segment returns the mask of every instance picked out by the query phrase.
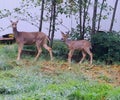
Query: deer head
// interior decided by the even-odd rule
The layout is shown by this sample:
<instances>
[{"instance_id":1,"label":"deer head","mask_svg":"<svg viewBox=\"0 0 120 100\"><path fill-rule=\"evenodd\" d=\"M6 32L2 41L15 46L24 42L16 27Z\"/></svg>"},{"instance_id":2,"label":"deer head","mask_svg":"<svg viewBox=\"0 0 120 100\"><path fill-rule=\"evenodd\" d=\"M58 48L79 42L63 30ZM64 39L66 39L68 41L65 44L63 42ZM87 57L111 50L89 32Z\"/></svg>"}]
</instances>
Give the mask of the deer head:
<instances>
[{"instance_id":1,"label":"deer head","mask_svg":"<svg viewBox=\"0 0 120 100\"><path fill-rule=\"evenodd\" d=\"M15 28L17 27L18 20L15 22L14 23L11 19L10 22L12 23L12 27Z\"/></svg>"},{"instance_id":2,"label":"deer head","mask_svg":"<svg viewBox=\"0 0 120 100\"><path fill-rule=\"evenodd\" d=\"M61 31L62 36L61 40L65 42L69 37L69 33L66 34Z\"/></svg>"}]
</instances>

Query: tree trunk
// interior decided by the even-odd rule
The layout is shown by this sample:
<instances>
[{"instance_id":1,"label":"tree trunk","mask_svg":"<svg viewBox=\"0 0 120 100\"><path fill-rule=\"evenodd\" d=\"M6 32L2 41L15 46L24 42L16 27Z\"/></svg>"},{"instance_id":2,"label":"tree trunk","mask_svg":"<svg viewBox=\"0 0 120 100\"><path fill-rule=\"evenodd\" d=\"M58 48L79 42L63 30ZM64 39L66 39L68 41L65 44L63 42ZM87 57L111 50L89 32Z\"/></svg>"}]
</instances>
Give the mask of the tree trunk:
<instances>
[{"instance_id":1,"label":"tree trunk","mask_svg":"<svg viewBox=\"0 0 120 100\"><path fill-rule=\"evenodd\" d=\"M54 36L55 28L56 15L56 0L54 0L52 1L53 9L53 18L52 22L53 20L52 24L53 22L52 27L51 40L51 44L50 45L52 48Z\"/></svg>"},{"instance_id":2,"label":"tree trunk","mask_svg":"<svg viewBox=\"0 0 120 100\"><path fill-rule=\"evenodd\" d=\"M44 0L42 0L41 13L40 19L39 32L43 31L42 30L42 23L44 10Z\"/></svg>"},{"instance_id":3,"label":"tree trunk","mask_svg":"<svg viewBox=\"0 0 120 100\"><path fill-rule=\"evenodd\" d=\"M98 22L98 26L97 31L99 31L100 27L100 25L102 14L104 3L106 0L103 0L101 5L100 14Z\"/></svg>"},{"instance_id":4,"label":"tree trunk","mask_svg":"<svg viewBox=\"0 0 120 100\"><path fill-rule=\"evenodd\" d=\"M83 36L82 33L82 0L79 0L79 16L80 20L79 18L80 30L80 39L84 38L81 36Z\"/></svg>"},{"instance_id":5,"label":"tree trunk","mask_svg":"<svg viewBox=\"0 0 120 100\"><path fill-rule=\"evenodd\" d=\"M89 7L91 0L87 1L86 1L84 5L84 9L83 22L83 38L84 40L84 35L86 32L85 33L86 25L85 27L86 21L86 20L88 12Z\"/></svg>"},{"instance_id":6,"label":"tree trunk","mask_svg":"<svg viewBox=\"0 0 120 100\"><path fill-rule=\"evenodd\" d=\"M53 5L51 5L51 10L50 21L49 30L48 37L51 37L52 23L53 17Z\"/></svg>"},{"instance_id":7,"label":"tree trunk","mask_svg":"<svg viewBox=\"0 0 120 100\"><path fill-rule=\"evenodd\" d=\"M84 5L83 10L83 28L82 35L82 39L84 39L85 30L85 26L86 16L86 10L87 4L87 0L85 0L83 4Z\"/></svg>"},{"instance_id":8,"label":"tree trunk","mask_svg":"<svg viewBox=\"0 0 120 100\"><path fill-rule=\"evenodd\" d=\"M95 34L96 21L97 13L97 8L98 0L95 0L94 3L93 18L92 19L92 30L91 34Z\"/></svg>"},{"instance_id":9,"label":"tree trunk","mask_svg":"<svg viewBox=\"0 0 120 100\"><path fill-rule=\"evenodd\" d=\"M115 16L117 8L118 0L116 0L113 12L111 23L109 31L111 32L113 27Z\"/></svg>"}]
</instances>

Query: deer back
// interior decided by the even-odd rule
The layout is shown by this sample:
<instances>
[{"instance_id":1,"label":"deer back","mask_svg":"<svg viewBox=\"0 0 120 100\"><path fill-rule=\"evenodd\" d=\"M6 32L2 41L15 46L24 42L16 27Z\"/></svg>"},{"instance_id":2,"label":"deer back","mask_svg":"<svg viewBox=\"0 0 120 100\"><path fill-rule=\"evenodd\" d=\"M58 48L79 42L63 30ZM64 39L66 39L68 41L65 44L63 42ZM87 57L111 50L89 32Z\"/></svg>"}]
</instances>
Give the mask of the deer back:
<instances>
[{"instance_id":1,"label":"deer back","mask_svg":"<svg viewBox=\"0 0 120 100\"><path fill-rule=\"evenodd\" d=\"M89 41L85 40L77 40L75 41L66 41L66 43L69 49L75 49L73 50L77 49L81 50L87 48L91 48L91 43Z\"/></svg>"},{"instance_id":2,"label":"deer back","mask_svg":"<svg viewBox=\"0 0 120 100\"><path fill-rule=\"evenodd\" d=\"M21 43L29 45L32 44L37 43L41 45L42 45L47 42L47 37L44 33L40 32L18 32L18 35L16 37L16 41L17 43Z\"/></svg>"}]
</instances>

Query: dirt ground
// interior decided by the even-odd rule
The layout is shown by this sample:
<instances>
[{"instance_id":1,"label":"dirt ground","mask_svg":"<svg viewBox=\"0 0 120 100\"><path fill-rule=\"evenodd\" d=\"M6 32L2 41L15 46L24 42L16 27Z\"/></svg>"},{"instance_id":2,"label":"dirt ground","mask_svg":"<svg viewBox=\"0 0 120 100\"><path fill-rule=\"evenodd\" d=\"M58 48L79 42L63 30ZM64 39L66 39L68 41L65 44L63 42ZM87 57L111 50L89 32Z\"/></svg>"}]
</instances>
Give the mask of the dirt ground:
<instances>
[{"instance_id":1,"label":"dirt ground","mask_svg":"<svg viewBox=\"0 0 120 100\"><path fill-rule=\"evenodd\" d=\"M116 65L111 65L107 66L106 64L106 66L102 66L94 65L94 66L90 68L87 70L84 68L83 67L82 71L84 74L85 75L89 77L90 77L95 80L95 79L99 81L99 82L106 83L110 84L114 86L120 86L120 66Z\"/></svg>"},{"instance_id":2,"label":"dirt ground","mask_svg":"<svg viewBox=\"0 0 120 100\"><path fill-rule=\"evenodd\" d=\"M61 63L63 64L57 63L43 62L42 65L44 67L41 67L41 70L47 72L54 73L58 70L68 70L73 71L77 73L83 73L85 76L86 77L89 79L97 80L98 82L102 83L111 84L111 85L116 87L119 86L120 86L120 65L102 65L104 66L100 65L94 65L91 67L88 66L90 65L84 64L81 66L83 67L79 66L76 68L77 64L73 66L70 67L67 63Z\"/></svg>"}]
</instances>

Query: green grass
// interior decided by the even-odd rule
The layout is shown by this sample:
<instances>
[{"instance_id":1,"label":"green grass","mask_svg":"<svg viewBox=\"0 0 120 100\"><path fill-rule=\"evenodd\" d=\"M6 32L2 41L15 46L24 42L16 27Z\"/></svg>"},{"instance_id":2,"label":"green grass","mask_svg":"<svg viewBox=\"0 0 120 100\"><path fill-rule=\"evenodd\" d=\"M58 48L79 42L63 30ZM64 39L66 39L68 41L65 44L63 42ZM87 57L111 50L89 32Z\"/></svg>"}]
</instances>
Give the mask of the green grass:
<instances>
[{"instance_id":1,"label":"green grass","mask_svg":"<svg viewBox=\"0 0 120 100\"><path fill-rule=\"evenodd\" d=\"M46 60L41 57L40 58L37 62L34 62L34 57L33 57L26 55L28 57L23 57L21 61L17 62L18 61L15 61L17 53L16 51L17 51L16 45L7 46L9 45L1 47L0 50L0 100L119 100L120 96L120 87L115 88L112 86L108 84L103 83L99 83L95 80L92 80L87 77L83 75L80 69L81 66L76 65L78 64L74 64L70 67L75 70L62 70L60 69L60 65L64 64L65 62L57 59L52 62L48 61L51 67L55 66L55 73L53 72L45 72L41 70L41 67L47 67Z\"/></svg>"}]
</instances>

